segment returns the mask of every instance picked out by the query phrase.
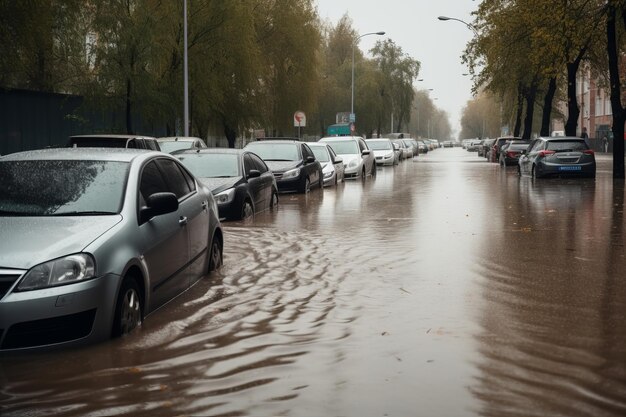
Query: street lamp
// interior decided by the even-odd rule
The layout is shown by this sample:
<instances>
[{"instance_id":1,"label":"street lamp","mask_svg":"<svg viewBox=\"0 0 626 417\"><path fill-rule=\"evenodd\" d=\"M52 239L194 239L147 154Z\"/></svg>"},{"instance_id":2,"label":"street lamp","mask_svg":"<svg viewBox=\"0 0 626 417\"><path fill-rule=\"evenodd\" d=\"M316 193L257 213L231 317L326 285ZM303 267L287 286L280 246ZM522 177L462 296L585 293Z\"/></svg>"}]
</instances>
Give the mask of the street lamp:
<instances>
[{"instance_id":1,"label":"street lamp","mask_svg":"<svg viewBox=\"0 0 626 417\"><path fill-rule=\"evenodd\" d=\"M468 28L473 31L476 36L478 36L478 33L475 27L469 23L466 22L460 19L446 16L440 16L439 15L438 20L443 21L453 20L456 21L463 23Z\"/></svg>"},{"instance_id":2,"label":"street lamp","mask_svg":"<svg viewBox=\"0 0 626 417\"><path fill-rule=\"evenodd\" d=\"M379 32L372 32L364 34L359 36L353 41L352 46L352 71L351 94L351 118L354 117L354 71L355 45L362 37L370 35L377 35L381 36L386 34L383 30Z\"/></svg>"}]
</instances>

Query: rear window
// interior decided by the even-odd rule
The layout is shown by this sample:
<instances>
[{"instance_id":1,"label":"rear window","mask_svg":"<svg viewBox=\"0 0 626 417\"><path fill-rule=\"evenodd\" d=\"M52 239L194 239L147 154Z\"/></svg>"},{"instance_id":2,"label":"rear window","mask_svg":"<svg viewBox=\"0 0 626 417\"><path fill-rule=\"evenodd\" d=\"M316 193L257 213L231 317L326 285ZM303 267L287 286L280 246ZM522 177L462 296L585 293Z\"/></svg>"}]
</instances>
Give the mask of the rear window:
<instances>
[{"instance_id":1,"label":"rear window","mask_svg":"<svg viewBox=\"0 0 626 417\"><path fill-rule=\"evenodd\" d=\"M126 148L127 138L91 137L70 137L69 147L101 147L122 148Z\"/></svg>"},{"instance_id":2,"label":"rear window","mask_svg":"<svg viewBox=\"0 0 626 417\"><path fill-rule=\"evenodd\" d=\"M581 151L589 149L584 141L584 140L569 140L565 141L548 141L547 150L560 151Z\"/></svg>"}]
</instances>

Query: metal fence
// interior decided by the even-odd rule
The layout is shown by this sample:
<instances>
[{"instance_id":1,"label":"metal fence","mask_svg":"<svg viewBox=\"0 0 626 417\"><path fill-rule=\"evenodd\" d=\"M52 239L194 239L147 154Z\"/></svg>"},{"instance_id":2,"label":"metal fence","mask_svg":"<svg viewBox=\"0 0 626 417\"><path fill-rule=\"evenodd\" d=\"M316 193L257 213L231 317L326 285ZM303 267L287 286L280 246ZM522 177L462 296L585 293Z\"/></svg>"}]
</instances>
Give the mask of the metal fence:
<instances>
[{"instance_id":1,"label":"metal fence","mask_svg":"<svg viewBox=\"0 0 626 417\"><path fill-rule=\"evenodd\" d=\"M0 90L0 155L26 150L63 146L67 143L68 137L74 134L103 133L125 133L125 121L123 108L116 111L88 108L83 97L70 95L19 90ZM139 115L133 115L137 133L153 136L165 136L165 128L161 129L150 126L144 126Z\"/></svg>"}]
</instances>

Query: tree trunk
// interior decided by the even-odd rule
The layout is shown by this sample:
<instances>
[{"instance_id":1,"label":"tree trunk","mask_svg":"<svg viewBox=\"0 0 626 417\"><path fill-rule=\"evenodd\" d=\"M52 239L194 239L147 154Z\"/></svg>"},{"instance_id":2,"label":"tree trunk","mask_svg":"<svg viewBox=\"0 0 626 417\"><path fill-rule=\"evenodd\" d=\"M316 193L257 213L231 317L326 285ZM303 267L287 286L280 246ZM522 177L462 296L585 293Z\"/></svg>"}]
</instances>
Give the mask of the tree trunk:
<instances>
[{"instance_id":1,"label":"tree trunk","mask_svg":"<svg viewBox=\"0 0 626 417\"><path fill-rule=\"evenodd\" d=\"M520 137L523 109L523 94L521 85L518 87L517 104L515 124L513 132L513 137Z\"/></svg>"},{"instance_id":2,"label":"tree trunk","mask_svg":"<svg viewBox=\"0 0 626 417\"><path fill-rule=\"evenodd\" d=\"M524 129L522 137L523 140L530 140L532 131L532 127L534 114L534 107L537 91L537 83L533 82L527 91L525 95L526 103L526 115L524 121Z\"/></svg>"},{"instance_id":3,"label":"tree trunk","mask_svg":"<svg viewBox=\"0 0 626 417\"><path fill-rule=\"evenodd\" d=\"M565 127L565 134L568 136L576 136L577 125L580 112L577 100L577 95L576 76L580 63L580 59L577 59L573 62L567 64L567 76L568 114L568 118Z\"/></svg>"},{"instance_id":4,"label":"tree trunk","mask_svg":"<svg viewBox=\"0 0 626 417\"><path fill-rule=\"evenodd\" d=\"M226 121L223 122L224 132L225 134L227 139L229 148L235 148L236 136L236 131L231 128Z\"/></svg>"},{"instance_id":5,"label":"tree trunk","mask_svg":"<svg viewBox=\"0 0 626 417\"><path fill-rule=\"evenodd\" d=\"M626 113L621 102L621 89L619 73L619 56L616 31L616 10L614 5L609 5L607 13L607 22L606 26L607 32L607 48L609 64L610 86L610 95L613 117L613 123L612 127L613 137L613 179L625 179L624 148L624 125L626 118ZM626 18L624 21L626 27Z\"/></svg>"},{"instance_id":6,"label":"tree trunk","mask_svg":"<svg viewBox=\"0 0 626 417\"><path fill-rule=\"evenodd\" d=\"M541 128L540 135L546 137L550 136L550 128L552 105L557 86L557 80L556 76L550 78L549 82L548 89L544 97L544 104L542 116L542 123Z\"/></svg>"},{"instance_id":7,"label":"tree trunk","mask_svg":"<svg viewBox=\"0 0 626 417\"><path fill-rule=\"evenodd\" d=\"M127 134L134 134L132 127L131 96L132 90L132 86L130 78L127 78L126 89L126 131Z\"/></svg>"}]
</instances>

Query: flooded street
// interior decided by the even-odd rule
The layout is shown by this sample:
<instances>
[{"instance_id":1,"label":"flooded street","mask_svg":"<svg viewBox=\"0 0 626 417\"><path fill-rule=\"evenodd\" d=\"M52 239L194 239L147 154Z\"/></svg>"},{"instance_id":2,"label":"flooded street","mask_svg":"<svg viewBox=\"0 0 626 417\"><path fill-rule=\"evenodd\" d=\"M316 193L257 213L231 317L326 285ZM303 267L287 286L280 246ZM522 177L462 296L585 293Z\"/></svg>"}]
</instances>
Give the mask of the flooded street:
<instances>
[{"instance_id":1,"label":"flooded street","mask_svg":"<svg viewBox=\"0 0 626 417\"><path fill-rule=\"evenodd\" d=\"M0 416L303 416L622 416L626 414L626 302L624 230L624 186L611 180L611 160L599 156L597 180L518 178L514 168L504 169L460 148L443 148L393 167L378 168L377 177L303 195L281 195L279 208L246 222L225 223L225 266L152 315L139 330L129 336L87 348L0 358Z\"/></svg>"}]
</instances>

